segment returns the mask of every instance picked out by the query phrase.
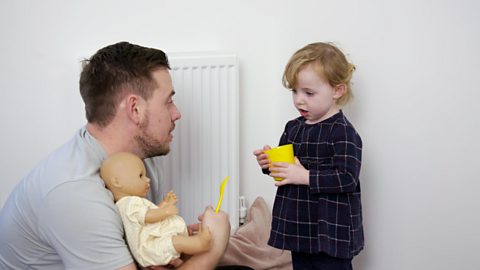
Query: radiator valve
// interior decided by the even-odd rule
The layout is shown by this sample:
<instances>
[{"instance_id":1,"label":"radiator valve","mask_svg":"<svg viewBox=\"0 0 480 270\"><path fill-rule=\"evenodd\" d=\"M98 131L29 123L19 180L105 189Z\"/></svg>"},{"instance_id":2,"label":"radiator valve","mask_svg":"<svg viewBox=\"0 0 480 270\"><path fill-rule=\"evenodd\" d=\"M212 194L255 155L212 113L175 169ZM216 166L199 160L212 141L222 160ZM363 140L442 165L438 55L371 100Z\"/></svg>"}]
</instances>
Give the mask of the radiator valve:
<instances>
[{"instance_id":1,"label":"radiator valve","mask_svg":"<svg viewBox=\"0 0 480 270\"><path fill-rule=\"evenodd\" d=\"M239 216L240 225L242 225L246 222L245 221L247 213L247 209L245 201L245 197L244 196L240 196L239 201L240 199Z\"/></svg>"}]
</instances>

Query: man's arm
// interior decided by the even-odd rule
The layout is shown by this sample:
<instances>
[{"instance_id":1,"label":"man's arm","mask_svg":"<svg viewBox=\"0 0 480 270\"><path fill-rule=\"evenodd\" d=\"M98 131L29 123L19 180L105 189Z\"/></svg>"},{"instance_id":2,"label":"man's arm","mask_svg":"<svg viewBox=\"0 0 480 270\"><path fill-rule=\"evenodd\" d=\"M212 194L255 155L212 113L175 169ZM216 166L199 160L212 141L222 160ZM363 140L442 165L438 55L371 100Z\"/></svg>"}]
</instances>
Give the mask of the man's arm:
<instances>
[{"instance_id":1,"label":"man's arm","mask_svg":"<svg viewBox=\"0 0 480 270\"><path fill-rule=\"evenodd\" d=\"M201 270L214 269L217 265L223 256L227 246L230 234L230 228L229 217L225 212L221 211L219 213L215 213L212 207L207 207L201 220L203 228L208 227L212 236L212 242L211 249L207 252L192 256L181 265L178 269L183 270L191 270L196 269Z\"/></svg>"},{"instance_id":2,"label":"man's arm","mask_svg":"<svg viewBox=\"0 0 480 270\"><path fill-rule=\"evenodd\" d=\"M128 265L117 270L137 270L137 269L134 263L132 263Z\"/></svg>"},{"instance_id":3,"label":"man's arm","mask_svg":"<svg viewBox=\"0 0 480 270\"><path fill-rule=\"evenodd\" d=\"M38 227L42 236L60 256L65 268L86 269L100 268L105 269L121 269L132 264L133 260L123 237L124 232L122 223L114 203L107 191L98 181L91 181L87 179L83 181L75 181L63 184L49 192L42 202L42 207L39 213Z\"/></svg>"}]
</instances>

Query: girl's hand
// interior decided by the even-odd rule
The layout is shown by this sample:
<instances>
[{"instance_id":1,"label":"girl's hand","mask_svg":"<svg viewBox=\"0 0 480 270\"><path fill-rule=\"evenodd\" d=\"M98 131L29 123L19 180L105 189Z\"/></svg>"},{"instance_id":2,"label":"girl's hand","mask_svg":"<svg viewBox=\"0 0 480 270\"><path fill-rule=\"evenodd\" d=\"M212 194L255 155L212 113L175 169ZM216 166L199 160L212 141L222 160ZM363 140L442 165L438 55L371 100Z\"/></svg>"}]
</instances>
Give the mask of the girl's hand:
<instances>
[{"instance_id":1,"label":"girl's hand","mask_svg":"<svg viewBox=\"0 0 480 270\"><path fill-rule=\"evenodd\" d=\"M272 163L271 171L270 176L274 177L278 177L285 178L281 181L275 181L275 186L282 186L287 184L302 185L309 185L309 171L304 168L299 161L297 157L295 157L295 164L291 164L283 162L276 162Z\"/></svg>"},{"instance_id":2,"label":"girl's hand","mask_svg":"<svg viewBox=\"0 0 480 270\"><path fill-rule=\"evenodd\" d=\"M259 165L262 169L268 169L270 165L270 160L269 162L268 157L264 152L264 150L267 150L272 148L268 145L266 145L262 148L264 149L258 149L253 152L253 153L256 157L257 161Z\"/></svg>"}]
</instances>

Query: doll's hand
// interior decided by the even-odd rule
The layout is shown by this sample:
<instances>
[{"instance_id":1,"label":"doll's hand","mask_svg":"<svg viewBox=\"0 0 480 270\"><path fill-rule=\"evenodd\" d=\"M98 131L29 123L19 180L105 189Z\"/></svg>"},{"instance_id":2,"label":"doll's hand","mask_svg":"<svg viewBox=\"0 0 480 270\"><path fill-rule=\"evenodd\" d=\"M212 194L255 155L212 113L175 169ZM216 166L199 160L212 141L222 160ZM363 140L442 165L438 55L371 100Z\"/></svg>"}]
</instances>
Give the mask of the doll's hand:
<instances>
[{"instance_id":1,"label":"doll's hand","mask_svg":"<svg viewBox=\"0 0 480 270\"><path fill-rule=\"evenodd\" d=\"M309 171L304 168L299 161L297 157L295 157L295 164L291 164L282 162L276 162L272 164L270 176L274 177L278 177L285 178L281 181L275 181L275 186L282 186L287 184L304 185L309 185Z\"/></svg>"},{"instance_id":2,"label":"doll's hand","mask_svg":"<svg viewBox=\"0 0 480 270\"><path fill-rule=\"evenodd\" d=\"M264 149L260 149L254 150L253 154L256 156L257 161L259 165L262 169L265 169L269 168L270 164L270 160L269 162L268 157L264 152L264 150L267 150L272 148L268 145L266 145L262 148Z\"/></svg>"},{"instance_id":3,"label":"doll's hand","mask_svg":"<svg viewBox=\"0 0 480 270\"><path fill-rule=\"evenodd\" d=\"M173 204L167 203L161 203L159 207L163 212L163 219L167 218L168 217L173 215L177 215L179 211L178 212L178 208Z\"/></svg>"},{"instance_id":4,"label":"doll's hand","mask_svg":"<svg viewBox=\"0 0 480 270\"><path fill-rule=\"evenodd\" d=\"M165 197L164 200L164 202L172 204L176 204L177 200L176 194L172 191L169 191Z\"/></svg>"},{"instance_id":5,"label":"doll's hand","mask_svg":"<svg viewBox=\"0 0 480 270\"><path fill-rule=\"evenodd\" d=\"M177 198L174 192L173 191L169 191L163 200L157 205L160 208L164 208L169 206L167 205L175 205L177 201Z\"/></svg>"}]
</instances>

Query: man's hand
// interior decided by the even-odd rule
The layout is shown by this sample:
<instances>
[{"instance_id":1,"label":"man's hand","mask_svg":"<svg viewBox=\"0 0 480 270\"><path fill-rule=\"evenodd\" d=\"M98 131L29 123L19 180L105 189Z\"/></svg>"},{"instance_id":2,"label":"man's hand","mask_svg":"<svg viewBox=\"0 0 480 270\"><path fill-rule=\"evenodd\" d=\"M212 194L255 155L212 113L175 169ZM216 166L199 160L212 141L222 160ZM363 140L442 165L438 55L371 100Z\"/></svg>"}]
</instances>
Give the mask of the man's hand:
<instances>
[{"instance_id":1,"label":"man's hand","mask_svg":"<svg viewBox=\"0 0 480 270\"><path fill-rule=\"evenodd\" d=\"M205 209L205 210L200 220L203 228L208 228L212 234L212 239L214 243L213 248L217 250L222 256L224 252L228 243L231 227L228 214L222 211L216 213L213 208L210 206Z\"/></svg>"},{"instance_id":2,"label":"man's hand","mask_svg":"<svg viewBox=\"0 0 480 270\"><path fill-rule=\"evenodd\" d=\"M230 226L228 214L222 211L215 213L214 209L210 206L205 209L204 213L198 217L203 229L207 228L211 231L212 243L211 248L207 251L203 253L191 256L190 258L186 258L183 264L178 268L181 269L193 270L200 269L214 269L222 257L228 244L230 234L231 226ZM188 226L189 234L196 234L199 230L199 224L193 224Z\"/></svg>"}]
</instances>

